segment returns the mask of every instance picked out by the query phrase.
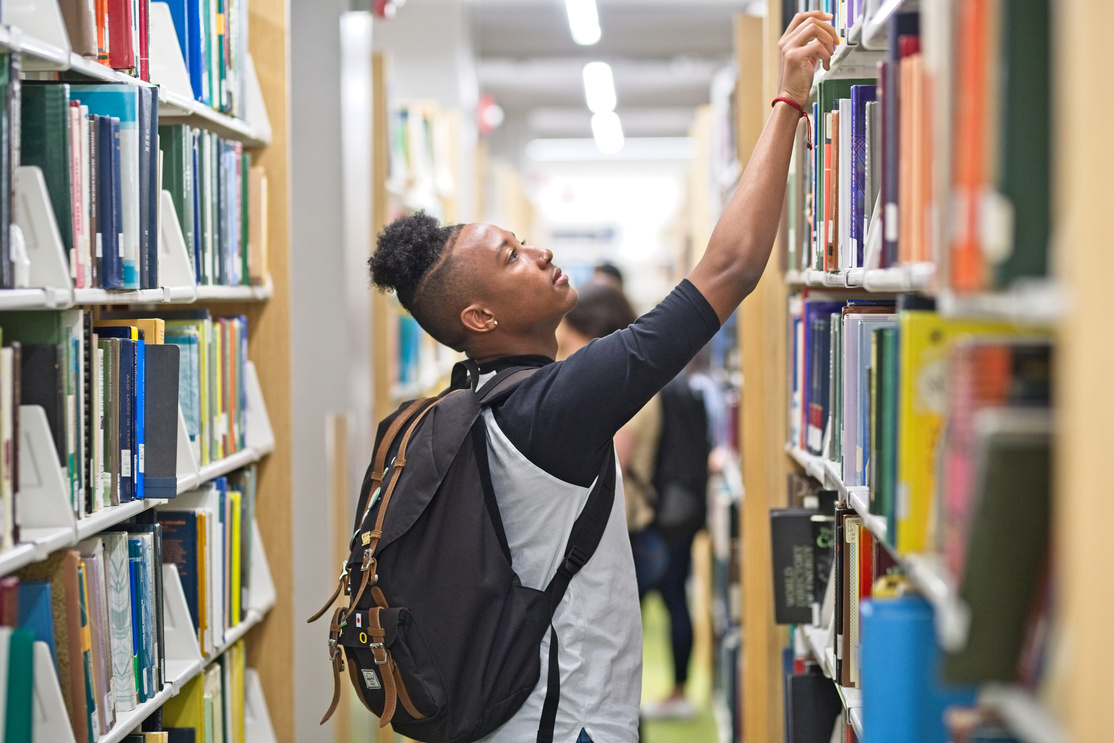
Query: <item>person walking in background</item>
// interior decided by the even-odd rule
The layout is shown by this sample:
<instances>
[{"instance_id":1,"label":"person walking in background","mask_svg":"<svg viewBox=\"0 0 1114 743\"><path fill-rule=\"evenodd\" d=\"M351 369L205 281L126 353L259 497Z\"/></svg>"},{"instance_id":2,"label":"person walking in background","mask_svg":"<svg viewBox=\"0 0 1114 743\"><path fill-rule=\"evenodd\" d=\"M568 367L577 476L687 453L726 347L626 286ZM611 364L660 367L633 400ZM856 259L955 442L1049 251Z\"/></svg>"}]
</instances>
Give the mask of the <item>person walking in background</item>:
<instances>
[{"instance_id":1,"label":"person walking in background","mask_svg":"<svg viewBox=\"0 0 1114 743\"><path fill-rule=\"evenodd\" d=\"M667 570L669 547L654 525L656 496L652 484L661 435L661 401L656 395L616 433L614 439L617 456L623 478L628 531L630 538L640 599L662 579ZM593 339L604 337L633 323L636 318L635 313L625 296L609 283L593 282L581 290L577 306L567 314L558 332L559 357L564 358L586 345Z\"/></svg>"}]
</instances>

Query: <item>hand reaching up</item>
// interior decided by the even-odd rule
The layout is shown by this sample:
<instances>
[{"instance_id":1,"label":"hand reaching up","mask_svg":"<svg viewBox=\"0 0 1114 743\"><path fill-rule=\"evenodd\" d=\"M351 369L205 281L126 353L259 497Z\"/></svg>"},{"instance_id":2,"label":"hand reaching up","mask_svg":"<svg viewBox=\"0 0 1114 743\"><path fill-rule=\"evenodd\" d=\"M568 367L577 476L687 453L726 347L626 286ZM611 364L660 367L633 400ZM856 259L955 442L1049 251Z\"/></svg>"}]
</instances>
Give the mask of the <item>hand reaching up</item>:
<instances>
[{"instance_id":1,"label":"hand reaching up","mask_svg":"<svg viewBox=\"0 0 1114 743\"><path fill-rule=\"evenodd\" d=\"M779 41L779 74L778 85L779 95L788 97L802 106L807 102L817 64L822 64L826 70L840 40L836 30L828 22L833 16L819 11L810 11L796 15Z\"/></svg>"}]
</instances>

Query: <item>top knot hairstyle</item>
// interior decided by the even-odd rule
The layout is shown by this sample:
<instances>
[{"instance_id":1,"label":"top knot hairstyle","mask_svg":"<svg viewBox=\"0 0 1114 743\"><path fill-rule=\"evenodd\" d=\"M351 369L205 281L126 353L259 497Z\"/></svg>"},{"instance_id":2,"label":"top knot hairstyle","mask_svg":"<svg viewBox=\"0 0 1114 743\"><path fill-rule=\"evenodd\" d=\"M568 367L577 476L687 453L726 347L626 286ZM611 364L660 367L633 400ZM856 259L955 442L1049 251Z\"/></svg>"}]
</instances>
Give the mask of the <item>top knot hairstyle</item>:
<instances>
[{"instance_id":1,"label":"top knot hairstyle","mask_svg":"<svg viewBox=\"0 0 1114 743\"><path fill-rule=\"evenodd\" d=\"M462 351L466 336L459 314L471 300L474 287L473 277L460 262L452 260L452 247L464 225L441 226L438 220L420 210L415 214L399 218L387 225L377 238L377 249L368 261L372 283L381 291L394 291L402 305L428 333L440 342L458 351Z\"/></svg>"}]
</instances>

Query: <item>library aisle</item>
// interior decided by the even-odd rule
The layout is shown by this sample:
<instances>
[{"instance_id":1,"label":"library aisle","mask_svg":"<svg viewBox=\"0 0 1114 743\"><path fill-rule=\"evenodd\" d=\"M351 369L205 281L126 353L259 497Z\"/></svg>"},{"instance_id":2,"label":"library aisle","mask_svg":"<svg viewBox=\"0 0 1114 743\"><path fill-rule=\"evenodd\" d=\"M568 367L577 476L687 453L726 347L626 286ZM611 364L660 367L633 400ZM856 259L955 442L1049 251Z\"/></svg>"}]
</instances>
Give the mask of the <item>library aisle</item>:
<instances>
[{"instance_id":1,"label":"library aisle","mask_svg":"<svg viewBox=\"0 0 1114 743\"><path fill-rule=\"evenodd\" d=\"M5 0L0 8L0 743L409 743L367 709L351 678L369 693L403 687L394 723L403 728L424 691L388 669L420 623L400 608L383 635L353 640L388 613L338 613L307 623L339 582L341 600L381 594L377 560L346 562L384 534L353 527L362 485L373 509L406 501L369 466L379 422L406 401L443 391L463 354L434 341L393 295L373 289L367 268L378 234L395 219L423 212L448 225L490 221L528 245L545 247L580 294L618 297L622 324L652 309L697 263L747 167L778 91L778 41L797 11L827 12L840 40L828 65L819 65L793 141L779 232L761 282L674 385L615 438L632 498L625 506L642 597L642 743L1108 743L1114 726L1108 526L1114 513L1107 491L1114 352L1105 311L1114 242L1106 238L1114 148L1100 124L1111 119L1105 5L1097 0L465 0ZM680 508L663 475L683 452L697 452L699 493ZM580 328L568 321L558 332L561 359ZM372 659L364 669L339 647L347 642ZM389 478L407 462L404 453L377 468ZM688 658L687 679L675 680L674 654Z\"/></svg>"}]
</instances>

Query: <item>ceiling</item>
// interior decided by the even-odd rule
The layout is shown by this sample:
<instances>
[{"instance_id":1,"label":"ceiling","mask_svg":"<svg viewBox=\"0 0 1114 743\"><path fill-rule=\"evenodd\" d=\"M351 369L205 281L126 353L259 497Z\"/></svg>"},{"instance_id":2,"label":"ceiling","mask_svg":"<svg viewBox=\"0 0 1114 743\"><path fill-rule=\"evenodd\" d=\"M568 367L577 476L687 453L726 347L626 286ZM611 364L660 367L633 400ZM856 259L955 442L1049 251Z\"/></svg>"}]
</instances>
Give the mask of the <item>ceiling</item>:
<instances>
[{"instance_id":1,"label":"ceiling","mask_svg":"<svg viewBox=\"0 0 1114 743\"><path fill-rule=\"evenodd\" d=\"M603 60L612 66L615 81L618 113L627 137L671 137L687 135L695 106L708 102L713 74L732 62L732 16L759 4L749 0L596 0L602 36L597 45L580 46L572 41L563 0L467 0L480 92L491 94L507 115L503 126L492 137L492 150L518 151L532 138L591 138L590 115L585 103L581 69L588 61Z\"/></svg>"}]
</instances>

